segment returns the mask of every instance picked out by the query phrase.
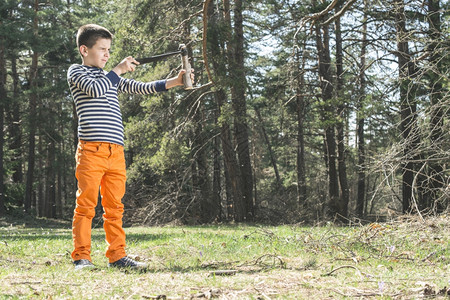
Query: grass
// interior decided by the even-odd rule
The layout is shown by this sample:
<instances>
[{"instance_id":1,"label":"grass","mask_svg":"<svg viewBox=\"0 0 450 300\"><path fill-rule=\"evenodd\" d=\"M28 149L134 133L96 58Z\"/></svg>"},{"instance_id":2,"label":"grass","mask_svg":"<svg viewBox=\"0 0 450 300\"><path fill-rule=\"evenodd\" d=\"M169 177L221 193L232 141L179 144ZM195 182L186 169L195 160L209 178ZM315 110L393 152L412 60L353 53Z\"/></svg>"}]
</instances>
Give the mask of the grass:
<instances>
[{"instance_id":1,"label":"grass","mask_svg":"<svg viewBox=\"0 0 450 300\"><path fill-rule=\"evenodd\" d=\"M361 226L342 227L330 226L313 227L303 226L253 226L241 225L142 227L126 228L128 254L148 263L150 267L146 273L128 272L107 268L107 261L104 255L106 245L102 228L93 228L92 258L98 269L78 272L73 269L70 254L72 250L70 224L64 223L10 224L6 219L0 219L0 298L13 299L182 299L360 299L414 299L428 297L449 299L450 273L450 216L421 220L411 218Z\"/></svg>"}]
</instances>

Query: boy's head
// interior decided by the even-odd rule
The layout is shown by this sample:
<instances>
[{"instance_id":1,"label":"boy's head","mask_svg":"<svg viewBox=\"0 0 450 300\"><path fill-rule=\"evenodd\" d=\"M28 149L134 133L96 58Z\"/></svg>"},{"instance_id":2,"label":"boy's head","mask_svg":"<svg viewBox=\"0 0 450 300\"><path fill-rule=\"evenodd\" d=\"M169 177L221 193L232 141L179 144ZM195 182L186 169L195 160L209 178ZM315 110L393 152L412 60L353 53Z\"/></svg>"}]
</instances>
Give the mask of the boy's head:
<instances>
[{"instance_id":1,"label":"boy's head","mask_svg":"<svg viewBox=\"0 0 450 300\"><path fill-rule=\"evenodd\" d=\"M95 24L88 24L80 27L77 34L77 43L78 49L81 55L83 60L83 64L90 66L102 68L104 67L110 56L110 49L111 43L113 36L110 31L103 27Z\"/></svg>"}]
</instances>

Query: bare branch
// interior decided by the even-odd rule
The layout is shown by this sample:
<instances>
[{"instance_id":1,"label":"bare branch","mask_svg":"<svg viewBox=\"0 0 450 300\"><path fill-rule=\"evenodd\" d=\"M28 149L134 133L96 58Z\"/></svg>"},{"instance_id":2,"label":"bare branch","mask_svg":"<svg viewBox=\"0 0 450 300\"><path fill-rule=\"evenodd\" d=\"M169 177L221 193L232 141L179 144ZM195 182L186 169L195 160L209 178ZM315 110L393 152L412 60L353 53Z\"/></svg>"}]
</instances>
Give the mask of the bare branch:
<instances>
[{"instance_id":1,"label":"bare branch","mask_svg":"<svg viewBox=\"0 0 450 300\"><path fill-rule=\"evenodd\" d=\"M343 7L341 10L328 19L328 20L321 24L321 26L326 26L330 24L330 23L334 21L346 12L353 4L357 0L349 0Z\"/></svg>"},{"instance_id":2,"label":"bare branch","mask_svg":"<svg viewBox=\"0 0 450 300\"><path fill-rule=\"evenodd\" d=\"M334 8L338 1L339 0L334 0L329 4L327 8L320 12L303 18L304 21L315 21L327 14L330 11Z\"/></svg>"}]
</instances>

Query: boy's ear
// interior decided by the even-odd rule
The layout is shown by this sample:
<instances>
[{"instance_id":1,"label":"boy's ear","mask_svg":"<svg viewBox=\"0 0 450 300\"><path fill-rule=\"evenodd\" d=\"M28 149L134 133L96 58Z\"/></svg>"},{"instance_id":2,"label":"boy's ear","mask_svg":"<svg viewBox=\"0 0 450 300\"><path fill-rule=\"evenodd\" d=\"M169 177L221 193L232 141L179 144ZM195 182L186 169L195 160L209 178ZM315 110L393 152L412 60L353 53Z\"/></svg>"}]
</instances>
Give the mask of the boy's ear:
<instances>
[{"instance_id":1,"label":"boy's ear","mask_svg":"<svg viewBox=\"0 0 450 300\"><path fill-rule=\"evenodd\" d=\"M87 46L83 45L81 45L79 49L80 53L82 56L86 56L87 54Z\"/></svg>"}]
</instances>

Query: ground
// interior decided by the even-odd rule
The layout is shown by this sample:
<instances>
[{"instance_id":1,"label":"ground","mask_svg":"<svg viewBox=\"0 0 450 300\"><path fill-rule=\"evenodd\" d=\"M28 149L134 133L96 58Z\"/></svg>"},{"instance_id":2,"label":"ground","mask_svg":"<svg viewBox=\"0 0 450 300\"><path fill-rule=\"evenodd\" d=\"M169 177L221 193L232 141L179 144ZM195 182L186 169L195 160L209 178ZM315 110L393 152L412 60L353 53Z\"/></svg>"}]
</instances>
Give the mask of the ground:
<instances>
[{"instance_id":1,"label":"ground","mask_svg":"<svg viewBox=\"0 0 450 300\"><path fill-rule=\"evenodd\" d=\"M133 227L127 228L127 252L134 258L149 263L149 269L145 272L122 271L108 268L104 254L106 245L101 224L97 224L93 231L92 259L97 268L89 271L75 271L70 258L71 246L70 223L51 220L40 220L23 224L9 219L0 219L0 298L27 299L256 299L416 299L424 298L450 299L450 215L423 219L415 217L404 217L384 223L373 223L365 225L337 226L332 225L318 226L291 225L273 226L234 224L220 224L212 226L197 226Z\"/></svg>"}]
</instances>

